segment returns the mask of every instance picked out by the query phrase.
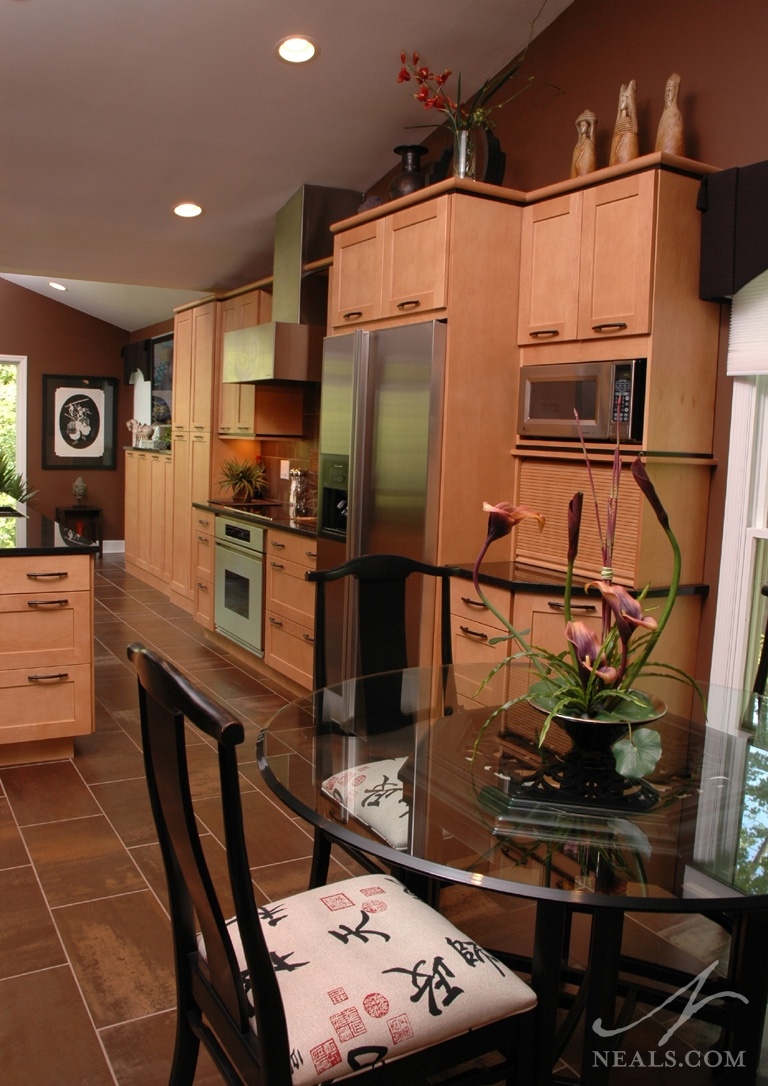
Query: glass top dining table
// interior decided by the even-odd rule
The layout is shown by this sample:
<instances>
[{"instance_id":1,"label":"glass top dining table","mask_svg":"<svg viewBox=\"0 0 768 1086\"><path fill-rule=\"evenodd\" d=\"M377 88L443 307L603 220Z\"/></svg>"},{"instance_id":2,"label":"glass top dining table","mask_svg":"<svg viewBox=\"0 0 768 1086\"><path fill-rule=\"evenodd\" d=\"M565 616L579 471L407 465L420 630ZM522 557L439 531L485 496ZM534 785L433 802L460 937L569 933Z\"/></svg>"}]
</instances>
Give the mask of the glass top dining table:
<instances>
[{"instance_id":1,"label":"glass top dining table","mask_svg":"<svg viewBox=\"0 0 768 1086\"><path fill-rule=\"evenodd\" d=\"M557 1021L568 967L567 941L574 912L591 916L590 953L579 987L585 1023L614 1021L628 963L622 957L622 925L626 912L681 912L707 915L730 933L729 961L701 978L701 1017L715 1005L705 993L734 992L732 1015L722 1013L725 1058L737 1061L740 1083L756 1081L768 988L768 871L768 702L746 691L705 688L706 713L693 695L689 714L667 713L648 725L661 737L662 756L654 772L637 781L618 776L610 744L617 736L592 732L574 739L554 720L541 746L537 740L545 717L523 697L528 672L518 665L485 686L486 672L470 668L418 668L352 680L305 696L282 708L258 737L258 762L266 783L283 802L324 837L371 857L420 886L437 882L460 883L535 901L536 917L532 959L513 963L528 968L539 998L538 1081L607 1082L612 1058L606 1049L631 1042L631 1033L609 1042L587 1029L579 1080L551 1078L559 1052ZM664 962L650 962L644 972L633 959L632 968L643 976L640 986L654 1006L653 986L660 983L666 996L686 983L678 974L662 977ZM765 965L758 971L750 967L758 954Z\"/></svg>"}]
</instances>

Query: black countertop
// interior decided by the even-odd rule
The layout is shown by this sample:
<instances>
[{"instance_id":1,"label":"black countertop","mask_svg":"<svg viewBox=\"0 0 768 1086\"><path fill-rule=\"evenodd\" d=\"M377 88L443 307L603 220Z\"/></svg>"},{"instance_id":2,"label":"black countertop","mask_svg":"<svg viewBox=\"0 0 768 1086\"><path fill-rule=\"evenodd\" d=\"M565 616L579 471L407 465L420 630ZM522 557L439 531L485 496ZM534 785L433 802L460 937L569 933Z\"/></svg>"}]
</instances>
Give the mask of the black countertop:
<instances>
[{"instance_id":1,"label":"black countertop","mask_svg":"<svg viewBox=\"0 0 768 1086\"><path fill-rule=\"evenodd\" d=\"M0 505L0 556L29 556L91 553L98 554L98 544L78 535L51 519L21 503L11 502Z\"/></svg>"},{"instance_id":2,"label":"black countertop","mask_svg":"<svg viewBox=\"0 0 768 1086\"><path fill-rule=\"evenodd\" d=\"M259 524L267 528L275 528L307 536L315 537L317 533L316 526L316 518L292 518L289 513L287 503L276 503L267 505L264 512L255 512L215 501L211 501L206 503L194 502L193 507L207 510L215 514Z\"/></svg>"}]
</instances>

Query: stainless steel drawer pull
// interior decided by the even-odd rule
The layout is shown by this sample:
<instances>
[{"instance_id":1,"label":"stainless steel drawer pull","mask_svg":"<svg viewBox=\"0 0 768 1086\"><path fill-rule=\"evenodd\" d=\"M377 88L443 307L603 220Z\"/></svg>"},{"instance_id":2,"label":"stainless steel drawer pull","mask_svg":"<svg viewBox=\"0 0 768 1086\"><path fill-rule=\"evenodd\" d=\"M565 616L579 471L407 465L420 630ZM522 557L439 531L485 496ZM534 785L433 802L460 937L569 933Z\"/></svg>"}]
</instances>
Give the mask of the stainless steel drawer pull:
<instances>
[{"instance_id":1,"label":"stainless steel drawer pull","mask_svg":"<svg viewBox=\"0 0 768 1086\"><path fill-rule=\"evenodd\" d=\"M571 610L583 613L595 613L597 609L596 605L592 604L579 604L571 602ZM565 607L564 602L558 601L548 601L548 608L559 611L563 611Z\"/></svg>"},{"instance_id":2,"label":"stainless steel drawer pull","mask_svg":"<svg viewBox=\"0 0 768 1086\"><path fill-rule=\"evenodd\" d=\"M204 582L197 582L196 586L200 591L209 592L209 586Z\"/></svg>"},{"instance_id":3,"label":"stainless steel drawer pull","mask_svg":"<svg viewBox=\"0 0 768 1086\"><path fill-rule=\"evenodd\" d=\"M68 571L58 571L54 572L48 572L40 573L30 572L26 574L28 579L61 578L64 578L68 576Z\"/></svg>"},{"instance_id":4,"label":"stainless steel drawer pull","mask_svg":"<svg viewBox=\"0 0 768 1086\"><path fill-rule=\"evenodd\" d=\"M531 331L527 334L532 338L554 337L560 334L558 329L544 329L542 330Z\"/></svg>"},{"instance_id":5,"label":"stainless steel drawer pull","mask_svg":"<svg viewBox=\"0 0 768 1086\"><path fill-rule=\"evenodd\" d=\"M313 645L315 640L313 636L307 633L306 632L303 636L304 640L312 644Z\"/></svg>"},{"instance_id":6,"label":"stainless steel drawer pull","mask_svg":"<svg viewBox=\"0 0 768 1086\"><path fill-rule=\"evenodd\" d=\"M211 522L207 519L202 518L198 518L198 524L203 527L209 527Z\"/></svg>"},{"instance_id":7,"label":"stainless steel drawer pull","mask_svg":"<svg viewBox=\"0 0 768 1086\"><path fill-rule=\"evenodd\" d=\"M68 605L68 599L57 599L55 600L28 600L27 605L33 608L37 607L58 606L64 606Z\"/></svg>"},{"instance_id":8,"label":"stainless steel drawer pull","mask_svg":"<svg viewBox=\"0 0 768 1086\"><path fill-rule=\"evenodd\" d=\"M416 308L421 305L421 301L418 299L414 299L412 300L408 300L398 303L396 308L399 310L404 310Z\"/></svg>"},{"instance_id":9,"label":"stainless steel drawer pull","mask_svg":"<svg viewBox=\"0 0 768 1086\"><path fill-rule=\"evenodd\" d=\"M488 635L483 632L473 630L467 627L462 625L460 628L461 632L468 636L481 640L488 640Z\"/></svg>"},{"instance_id":10,"label":"stainless steel drawer pull","mask_svg":"<svg viewBox=\"0 0 768 1086\"><path fill-rule=\"evenodd\" d=\"M592 326L593 330L597 332L610 331L616 331L626 329L628 323L624 322L606 322L608 323L597 324Z\"/></svg>"},{"instance_id":11,"label":"stainless steel drawer pull","mask_svg":"<svg viewBox=\"0 0 768 1086\"><path fill-rule=\"evenodd\" d=\"M285 568L283 564L278 562L272 561L270 564L272 568L278 570L282 570Z\"/></svg>"},{"instance_id":12,"label":"stainless steel drawer pull","mask_svg":"<svg viewBox=\"0 0 768 1086\"><path fill-rule=\"evenodd\" d=\"M272 625L275 626L282 627L283 623L279 620L271 616L270 616L269 620Z\"/></svg>"},{"instance_id":13,"label":"stainless steel drawer pull","mask_svg":"<svg viewBox=\"0 0 768 1086\"><path fill-rule=\"evenodd\" d=\"M483 601L464 596L462 596L460 601L468 606L472 607L476 607L482 609L487 610L487 605Z\"/></svg>"},{"instance_id":14,"label":"stainless steel drawer pull","mask_svg":"<svg viewBox=\"0 0 768 1086\"><path fill-rule=\"evenodd\" d=\"M275 549L285 549L285 544L276 541L270 540L270 546Z\"/></svg>"},{"instance_id":15,"label":"stainless steel drawer pull","mask_svg":"<svg viewBox=\"0 0 768 1086\"><path fill-rule=\"evenodd\" d=\"M358 319L363 316L362 311L350 311L342 315L344 320L349 320Z\"/></svg>"},{"instance_id":16,"label":"stainless steel drawer pull","mask_svg":"<svg viewBox=\"0 0 768 1086\"><path fill-rule=\"evenodd\" d=\"M46 675L28 675L28 681L32 682L55 681L60 681L69 678L69 674L65 672L63 673L57 673Z\"/></svg>"},{"instance_id":17,"label":"stainless steel drawer pull","mask_svg":"<svg viewBox=\"0 0 768 1086\"><path fill-rule=\"evenodd\" d=\"M210 545L210 536L198 534L197 540L201 544L206 545Z\"/></svg>"}]
</instances>

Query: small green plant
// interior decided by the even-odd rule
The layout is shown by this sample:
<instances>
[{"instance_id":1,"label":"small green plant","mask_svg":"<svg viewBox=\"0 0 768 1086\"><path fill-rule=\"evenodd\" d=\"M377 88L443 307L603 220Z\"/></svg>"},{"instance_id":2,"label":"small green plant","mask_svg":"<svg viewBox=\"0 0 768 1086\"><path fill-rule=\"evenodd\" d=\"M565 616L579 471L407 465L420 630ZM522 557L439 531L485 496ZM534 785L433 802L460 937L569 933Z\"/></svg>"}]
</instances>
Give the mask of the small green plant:
<instances>
[{"instance_id":1,"label":"small green plant","mask_svg":"<svg viewBox=\"0 0 768 1086\"><path fill-rule=\"evenodd\" d=\"M10 461L5 452L0 449L0 495L5 495L19 502L28 502L37 494L36 490L30 488L23 476L15 471L15 465Z\"/></svg>"},{"instance_id":2,"label":"small green plant","mask_svg":"<svg viewBox=\"0 0 768 1086\"><path fill-rule=\"evenodd\" d=\"M241 502L249 501L255 496L262 496L268 488L265 464L260 461L252 459L239 460L233 457L225 459L220 466L221 477L216 484L220 490L229 489L232 493L234 499Z\"/></svg>"}]
</instances>

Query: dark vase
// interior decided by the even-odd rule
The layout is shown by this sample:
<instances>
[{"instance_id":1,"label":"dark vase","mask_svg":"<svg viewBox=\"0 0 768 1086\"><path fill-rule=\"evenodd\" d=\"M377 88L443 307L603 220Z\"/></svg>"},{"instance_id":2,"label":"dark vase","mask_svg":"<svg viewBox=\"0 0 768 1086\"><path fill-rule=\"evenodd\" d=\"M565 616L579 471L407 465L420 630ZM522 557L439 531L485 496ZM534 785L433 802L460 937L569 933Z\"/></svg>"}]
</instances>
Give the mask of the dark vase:
<instances>
[{"instance_id":1,"label":"dark vase","mask_svg":"<svg viewBox=\"0 0 768 1086\"><path fill-rule=\"evenodd\" d=\"M395 153L401 156L402 171L394 177L390 184L389 191L390 198L394 199L422 189L425 185L425 178L420 171L420 157L428 152L428 148L420 145L401 145L393 149Z\"/></svg>"}]
</instances>

